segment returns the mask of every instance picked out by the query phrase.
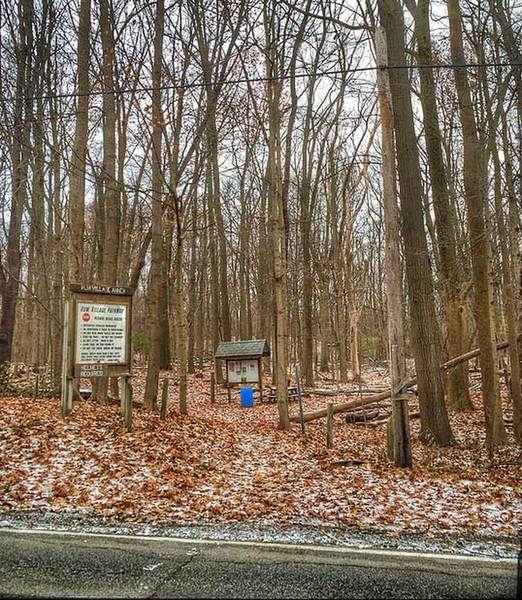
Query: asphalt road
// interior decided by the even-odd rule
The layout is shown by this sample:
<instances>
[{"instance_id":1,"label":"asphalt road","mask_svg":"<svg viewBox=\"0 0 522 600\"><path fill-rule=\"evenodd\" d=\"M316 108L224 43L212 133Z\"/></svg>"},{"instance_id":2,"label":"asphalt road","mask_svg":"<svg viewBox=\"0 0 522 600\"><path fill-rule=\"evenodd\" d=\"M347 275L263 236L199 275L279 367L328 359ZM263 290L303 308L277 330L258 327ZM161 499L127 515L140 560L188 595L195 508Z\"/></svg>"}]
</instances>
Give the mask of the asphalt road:
<instances>
[{"instance_id":1,"label":"asphalt road","mask_svg":"<svg viewBox=\"0 0 522 600\"><path fill-rule=\"evenodd\" d=\"M238 542L209 542L201 540L180 540L85 534L70 534L29 531L0 530L0 597L177 598L515 598L517 591L517 566L515 560L501 559L497 560L373 550L362 550Z\"/></svg>"}]
</instances>

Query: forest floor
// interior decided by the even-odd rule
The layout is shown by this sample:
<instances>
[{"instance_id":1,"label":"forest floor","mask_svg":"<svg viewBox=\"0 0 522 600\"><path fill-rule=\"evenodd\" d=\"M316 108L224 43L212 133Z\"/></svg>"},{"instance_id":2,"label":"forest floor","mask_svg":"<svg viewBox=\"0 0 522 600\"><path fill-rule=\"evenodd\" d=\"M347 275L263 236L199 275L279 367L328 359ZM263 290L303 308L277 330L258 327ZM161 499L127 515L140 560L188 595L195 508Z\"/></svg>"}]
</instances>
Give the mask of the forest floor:
<instances>
[{"instance_id":1,"label":"forest floor","mask_svg":"<svg viewBox=\"0 0 522 600\"><path fill-rule=\"evenodd\" d=\"M177 410L177 388L170 386L168 418L162 422L157 415L136 407L132 434L124 431L117 404L104 405L88 400L75 401L72 414L63 421L58 400L11 397L0 398L0 514L18 511L78 512L115 521L181 524L206 522L333 526L385 531L392 536L410 532L430 536L443 534L515 537L522 522L522 453L513 443L496 452L492 462L485 451L483 417L479 392L472 392L476 411L450 415L457 446L449 448L426 447L418 442L419 420L411 421L414 469L397 469L384 457L385 425L374 426L347 424L342 413L335 416L334 449L326 450L325 418L307 423L305 436L296 423L289 432L277 431L277 405L256 401L254 408L239 408L239 390L234 388L232 404L220 387L216 403L210 404L209 372L203 378L189 377L189 416L181 416ZM344 397L311 396L305 399L305 410L326 406L328 401L344 402ZM143 370L134 380L135 398L139 398L144 375ZM386 380L372 373L370 385L384 385ZM298 402L291 401L291 414L298 413Z\"/></svg>"}]
</instances>

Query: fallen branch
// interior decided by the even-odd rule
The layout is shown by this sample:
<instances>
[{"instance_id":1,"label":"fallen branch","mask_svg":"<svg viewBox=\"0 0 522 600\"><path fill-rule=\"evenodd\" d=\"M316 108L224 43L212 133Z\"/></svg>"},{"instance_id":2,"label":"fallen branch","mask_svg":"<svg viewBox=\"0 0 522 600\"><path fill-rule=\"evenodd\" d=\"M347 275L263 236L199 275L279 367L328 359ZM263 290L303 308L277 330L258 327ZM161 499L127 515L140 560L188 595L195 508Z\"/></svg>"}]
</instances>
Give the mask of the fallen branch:
<instances>
[{"instance_id":1,"label":"fallen branch","mask_svg":"<svg viewBox=\"0 0 522 600\"><path fill-rule=\"evenodd\" d=\"M323 389L305 388L305 392L309 394L327 396L335 396L345 392L340 390L330 389Z\"/></svg>"},{"instance_id":2,"label":"fallen branch","mask_svg":"<svg viewBox=\"0 0 522 600\"><path fill-rule=\"evenodd\" d=\"M388 423L389 418L388 416L388 418L376 420L365 422L361 421L355 422L352 424L358 425L377 426ZM413 413L409 413L409 418L410 420L420 418L420 412L411 412Z\"/></svg>"},{"instance_id":3,"label":"fallen branch","mask_svg":"<svg viewBox=\"0 0 522 600\"><path fill-rule=\"evenodd\" d=\"M349 389L345 388L336 389L328 388L306 388L306 392L308 395L327 396L329 397L342 395L349 396L359 395L366 394L374 394L379 393L386 390L386 387L382 387L380 388L362 388L364 389L352 388Z\"/></svg>"},{"instance_id":4,"label":"fallen branch","mask_svg":"<svg viewBox=\"0 0 522 600\"><path fill-rule=\"evenodd\" d=\"M353 411L346 413L346 423L365 423L376 419L377 417L382 415L382 412L378 409L373 408L367 412L363 410Z\"/></svg>"},{"instance_id":5,"label":"fallen branch","mask_svg":"<svg viewBox=\"0 0 522 600\"><path fill-rule=\"evenodd\" d=\"M481 349L477 348L473 350L449 360L440 367L445 370L450 369L462 363L472 359L480 355L480 350ZM505 341L496 345L497 350L501 350L506 348L510 345L508 341Z\"/></svg>"},{"instance_id":6,"label":"fallen branch","mask_svg":"<svg viewBox=\"0 0 522 600\"><path fill-rule=\"evenodd\" d=\"M382 402L378 402L360 407L355 408L347 414L353 414L355 415L367 413L367 411L369 411L373 409L379 409L383 408L384 404L384 401L380 401Z\"/></svg>"},{"instance_id":7,"label":"fallen branch","mask_svg":"<svg viewBox=\"0 0 522 600\"><path fill-rule=\"evenodd\" d=\"M333 408L335 414L342 412L346 412L352 409L388 399L391 397L391 388L381 393L358 399L348 402L336 405ZM304 414L304 421L306 422L327 416L327 408L308 412ZM411 378L404 387L412 387L416 382L416 378ZM299 422L299 416L292 416L290 419L291 422Z\"/></svg>"},{"instance_id":8,"label":"fallen branch","mask_svg":"<svg viewBox=\"0 0 522 600\"><path fill-rule=\"evenodd\" d=\"M380 393L333 406L334 415L341 412L346 412L352 409L391 398L392 393L389 389ZM460 364L480 355L480 349L477 348L462 355L453 358L441 365L441 369L448 370ZM307 422L327 416L327 408L308 412L304 414L304 421ZM401 386L402 390L409 388L416 384L416 377L412 377ZM505 341L496 345L498 351L509 347L509 342ZM300 416L293 416L289 418L291 422L299 422ZM522 336L518 336L520 340Z\"/></svg>"}]
</instances>

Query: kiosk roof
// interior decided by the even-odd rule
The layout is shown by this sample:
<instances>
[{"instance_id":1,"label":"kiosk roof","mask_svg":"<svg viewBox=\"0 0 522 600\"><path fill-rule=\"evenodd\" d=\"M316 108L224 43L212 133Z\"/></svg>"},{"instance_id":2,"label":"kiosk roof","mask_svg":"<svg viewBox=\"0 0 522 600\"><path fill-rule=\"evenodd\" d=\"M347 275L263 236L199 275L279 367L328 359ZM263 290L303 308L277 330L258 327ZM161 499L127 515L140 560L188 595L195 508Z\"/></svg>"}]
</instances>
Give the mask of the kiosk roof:
<instances>
[{"instance_id":1,"label":"kiosk roof","mask_svg":"<svg viewBox=\"0 0 522 600\"><path fill-rule=\"evenodd\" d=\"M264 356L270 356L270 350L265 339L261 339L257 340L242 340L222 342L219 343L214 356L215 359L241 359L260 358Z\"/></svg>"}]
</instances>

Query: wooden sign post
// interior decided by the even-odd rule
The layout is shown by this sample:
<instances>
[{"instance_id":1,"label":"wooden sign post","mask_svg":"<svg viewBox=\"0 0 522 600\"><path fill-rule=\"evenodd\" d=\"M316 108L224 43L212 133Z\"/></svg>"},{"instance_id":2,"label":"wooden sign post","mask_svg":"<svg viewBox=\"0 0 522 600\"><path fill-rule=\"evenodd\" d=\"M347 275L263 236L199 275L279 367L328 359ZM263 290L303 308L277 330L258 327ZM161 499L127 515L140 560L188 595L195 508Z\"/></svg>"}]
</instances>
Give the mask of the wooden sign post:
<instances>
[{"instance_id":1,"label":"wooden sign post","mask_svg":"<svg viewBox=\"0 0 522 600\"><path fill-rule=\"evenodd\" d=\"M132 426L132 402L130 384L132 355L131 346L132 304L133 291L125 287L95 286L83 286L70 284L70 297L66 304L64 323L61 409L64 417L72 411L72 379L77 378L122 377L121 408L128 431Z\"/></svg>"},{"instance_id":2,"label":"wooden sign post","mask_svg":"<svg viewBox=\"0 0 522 600\"><path fill-rule=\"evenodd\" d=\"M70 300L66 300L64 310L64 323L62 343L63 344L62 361L61 388L61 409L62 417L67 416L72 410L72 398L73 394L72 385L72 377L69 376L68 371L70 348L70 338L69 334L70 326L69 320L70 306Z\"/></svg>"}]
</instances>

